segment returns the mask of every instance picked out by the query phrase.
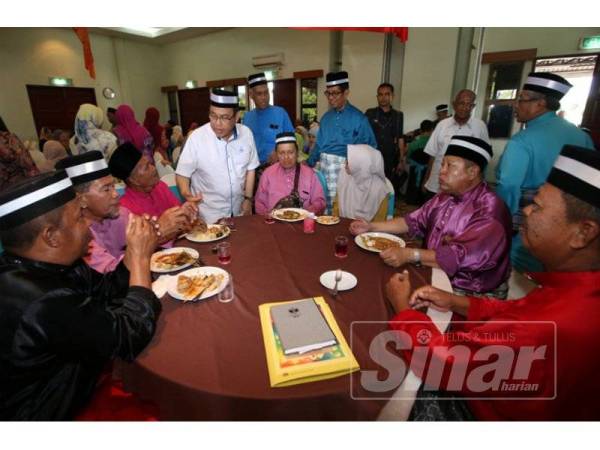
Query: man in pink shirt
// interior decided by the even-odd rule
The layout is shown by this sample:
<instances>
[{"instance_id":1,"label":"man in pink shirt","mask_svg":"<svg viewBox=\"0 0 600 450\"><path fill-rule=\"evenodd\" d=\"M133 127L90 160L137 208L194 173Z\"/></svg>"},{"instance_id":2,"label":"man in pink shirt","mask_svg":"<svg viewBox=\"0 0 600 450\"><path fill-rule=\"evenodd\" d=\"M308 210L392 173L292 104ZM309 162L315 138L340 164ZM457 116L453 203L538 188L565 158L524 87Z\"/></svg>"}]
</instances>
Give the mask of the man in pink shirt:
<instances>
[{"instance_id":1,"label":"man in pink shirt","mask_svg":"<svg viewBox=\"0 0 600 450\"><path fill-rule=\"evenodd\" d=\"M193 205L181 206L175 204L150 217L159 210L144 211L139 209L135 202L125 205L119 203L119 197L114 187L114 180L100 151L93 151L61 160L57 165L57 169L65 169L78 193L81 197L85 215L92 223L90 228L93 236L89 252L84 259L89 266L99 272L104 273L114 270L124 255L126 244L126 236L125 231L132 211L130 205L136 210L135 214L146 214L160 233L160 242L164 245L169 245L171 240L180 233L190 228L190 224L197 214Z\"/></svg>"},{"instance_id":2,"label":"man in pink shirt","mask_svg":"<svg viewBox=\"0 0 600 450\"><path fill-rule=\"evenodd\" d=\"M255 210L257 214L264 214L277 206L280 201L296 192L298 196L298 206L317 214L321 214L326 205L323 189L313 169L297 162L298 149L294 131L277 134L276 141L276 153L278 162L270 166L263 172L255 198Z\"/></svg>"}]
</instances>

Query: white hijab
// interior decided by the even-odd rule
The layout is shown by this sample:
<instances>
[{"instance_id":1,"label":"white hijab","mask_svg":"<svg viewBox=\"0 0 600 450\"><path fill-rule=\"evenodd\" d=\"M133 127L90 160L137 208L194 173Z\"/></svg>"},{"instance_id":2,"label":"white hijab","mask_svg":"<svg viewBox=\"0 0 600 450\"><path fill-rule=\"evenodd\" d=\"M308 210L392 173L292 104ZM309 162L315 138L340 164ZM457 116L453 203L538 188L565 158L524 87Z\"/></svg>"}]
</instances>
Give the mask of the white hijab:
<instances>
[{"instance_id":1,"label":"white hijab","mask_svg":"<svg viewBox=\"0 0 600 450\"><path fill-rule=\"evenodd\" d=\"M349 175L343 167L340 171L338 182L338 197L340 216L348 218L363 218L369 221L373 219L380 207L381 203L390 191L386 183L383 159L379 151L368 145L347 145L347 161L350 174Z\"/></svg>"}]
</instances>

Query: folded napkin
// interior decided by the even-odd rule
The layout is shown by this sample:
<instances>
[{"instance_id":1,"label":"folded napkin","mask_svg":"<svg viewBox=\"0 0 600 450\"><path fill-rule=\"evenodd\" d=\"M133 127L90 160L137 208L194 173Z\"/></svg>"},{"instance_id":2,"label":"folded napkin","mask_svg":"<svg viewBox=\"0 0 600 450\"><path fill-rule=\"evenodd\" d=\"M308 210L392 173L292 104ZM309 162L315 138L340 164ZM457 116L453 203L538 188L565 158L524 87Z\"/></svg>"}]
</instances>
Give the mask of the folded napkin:
<instances>
[{"instance_id":1,"label":"folded napkin","mask_svg":"<svg viewBox=\"0 0 600 450\"><path fill-rule=\"evenodd\" d=\"M158 298L162 298L167 292L169 280L172 276L170 275L160 275L152 284L152 289L155 294Z\"/></svg>"}]
</instances>

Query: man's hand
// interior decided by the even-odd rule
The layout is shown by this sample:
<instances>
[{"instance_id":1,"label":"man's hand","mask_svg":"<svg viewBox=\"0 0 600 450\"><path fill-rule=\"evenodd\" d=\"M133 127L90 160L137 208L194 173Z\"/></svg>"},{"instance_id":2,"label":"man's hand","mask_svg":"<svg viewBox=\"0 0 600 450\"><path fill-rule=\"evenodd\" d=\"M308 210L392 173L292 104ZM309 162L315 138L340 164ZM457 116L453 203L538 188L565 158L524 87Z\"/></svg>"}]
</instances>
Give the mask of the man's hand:
<instances>
[{"instance_id":1,"label":"man's hand","mask_svg":"<svg viewBox=\"0 0 600 450\"><path fill-rule=\"evenodd\" d=\"M351 234L356 235L370 231L371 227L371 224L364 219L361 218L352 222L350 225L349 230Z\"/></svg>"},{"instance_id":2,"label":"man's hand","mask_svg":"<svg viewBox=\"0 0 600 450\"><path fill-rule=\"evenodd\" d=\"M411 289L410 280L408 272L406 270L401 273L396 273L390 278L385 287L386 297L392 306L395 312L398 313L406 309L409 309L409 300Z\"/></svg>"},{"instance_id":3,"label":"man's hand","mask_svg":"<svg viewBox=\"0 0 600 450\"><path fill-rule=\"evenodd\" d=\"M126 229L126 241L127 245L124 260L127 267L131 269L131 265L143 261L149 262L151 256L155 250L158 244L158 236L151 222L142 217L131 214Z\"/></svg>"},{"instance_id":4,"label":"man's hand","mask_svg":"<svg viewBox=\"0 0 600 450\"><path fill-rule=\"evenodd\" d=\"M181 205L182 208L188 219L191 222L195 221L198 217L198 208L196 203L187 201Z\"/></svg>"},{"instance_id":5,"label":"man's hand","mask_svg":"<svg viewBox=\"0 0 600 450\"><path fill-rule=\"evenodd\" d=\"M384 262L386 264L393 267L399 267L407 263L411 262L411 257L414 249L400 248L396 247L392 247L382 251L379 255Z\"/></svg>"},{"instance_id":6,"label":"man's hand","mask_svg":"<svg viewBox=\"0 0 600 450\"><path fill-rule=\"evenodd\" d=\"M411 308L418 309L431 307L439 311L446 312L452 310L466 316L466 310L468 310L469 300L467 297L458 296L438 289L431 286L425 286L416 290L411 296L409 303Z\"/></svg>"},{"instance_id":7,"label":"man's hand","mask_svg":"<svg viewBox=\"0 0 600 450\"><path fill-rule=\"evenodd\" d=\"M241 215L244 216L252 215L252 202L248 199L245 198L242 203L241 208Z\"/></svg>"},{"instance_id":8,"label":"man's hand","mask_svg":"<svg viewBox=\"0 0 600 450\"><path fill-rule=\"evenodd\" d=\"M157 223L158 223L161 235L161 242L165 242L174 238L182 232L187 231L191 229L194 216L190 221L189 210L181 206L176 206L168 209L159 217Z\"/></svg>"}]
</instances>

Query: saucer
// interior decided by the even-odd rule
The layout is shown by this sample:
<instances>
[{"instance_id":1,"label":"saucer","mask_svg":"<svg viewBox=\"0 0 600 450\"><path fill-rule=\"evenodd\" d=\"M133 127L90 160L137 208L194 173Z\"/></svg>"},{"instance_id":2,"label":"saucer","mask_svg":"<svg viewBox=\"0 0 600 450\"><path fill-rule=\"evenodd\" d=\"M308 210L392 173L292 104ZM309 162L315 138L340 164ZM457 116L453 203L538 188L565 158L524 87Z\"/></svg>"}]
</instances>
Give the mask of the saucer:
<instances>
[{"instance_id":1,"label":"saucer","mask_svg":"<svg viewBox=\"0 0 600 450\"><path fill-rule=\"evenodd\" d=\"M338 291L343 291L351 289L356 286L358 281L356 277L352 274L348 272L342 271L342 277L338 284ZM324 286L329 289L333 289L335 284L335 276L336 270L332 270L324 273L320 277L320 283Z\"/></svg>"}]
</instances>

